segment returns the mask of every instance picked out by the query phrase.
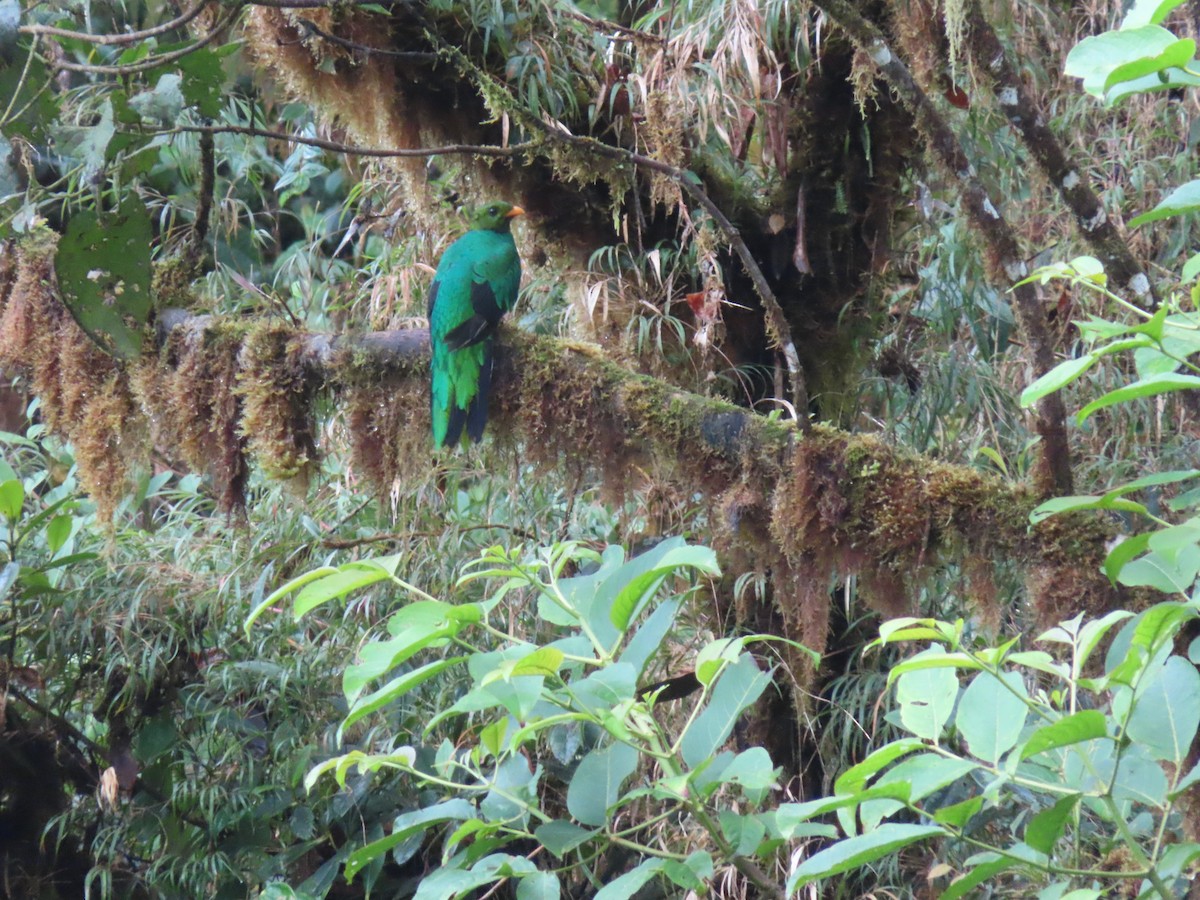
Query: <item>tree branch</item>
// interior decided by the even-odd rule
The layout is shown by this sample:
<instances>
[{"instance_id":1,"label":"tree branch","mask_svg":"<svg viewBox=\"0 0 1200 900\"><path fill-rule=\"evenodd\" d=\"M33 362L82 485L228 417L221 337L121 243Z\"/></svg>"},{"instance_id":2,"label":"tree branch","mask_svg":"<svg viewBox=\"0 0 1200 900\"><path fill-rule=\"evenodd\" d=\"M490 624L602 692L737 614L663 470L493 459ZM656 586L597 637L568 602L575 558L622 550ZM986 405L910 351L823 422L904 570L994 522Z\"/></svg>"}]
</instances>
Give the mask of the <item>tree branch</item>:
<instances>
[{"instance_id":1,"label":"tree branch","mask_svg":"<svg viewBox=\"0 0 1200 900\"><path fill-rule=\"evenodd\" d=\"M171 32L185 26L197 17L212 0L201 0L197 4L176 18L161 24L144 30L117 34L93 34L37 24L19 26L18 30L20 34L41 35L71 39L101 45L123 45L130 44Z\"/></svg>"},{"instance_id":2,"label":"tree branch","mask_svg":"<svg viewBox=\"0 0 1200 900\"><path fill-rule=\"evenodd\" d=\"M189 133L204 134L239 134L316 147L331 152L357 156L380 158L407 157L423 158L442 155L471 155L501 157L514 157L535 149L535 144L523 143L506 146L458 144L426 148L409 148L386 150L344 144L334 141L239 125L181 125L170 129L153 132L164 136Z\"/></svg>"},{"instance_id":3,"label":"tree branch","mask_svg":"<svg viewBox=\"0 0 1200 900\"><path fill-rule=\"evenodd\" d=\"M933 155L957 181L963 205L971 224L983 240L990 278L1002 288L1026 278L1028 270L1015 233L990 198L953 131L932 104L901 59L891 49L880 30L846 0L814 0L819 7L848 34L853 42L867 53L912 115L916 128L924 136ZM1065 410L1060 394L1054 393L1040 400L1036 409L1036 430L1042 441L1038 488L1043 496L1064 495L1072 493L1072 476ZM1055 349L1045 323L1045 314L1034 284L1012 287L1015 314L1032 355L1032 363L1036 376L1049 371L1056 363Z\"/></svg>"},{"instance_id":4,"label":"tree branch","mask_svg":"<svg viewBox=\"0 0 1200 900\"><path fill-rule=\"evenodd\" d=\"M1107 271L1118 283L1125 286L1151 310L1157 307L1157 298L1143 266L1136 260L1095 193L1068 158L1059 140L1046 124L1043 116L1010 62L995 32L985 18L977 0L967 4L968 47L978 69L989 72L993 80L993 92L1003 113L1019 134L1035 160L1047 176L1073 214L1081 234L1104 264Z\"/></svg>"}]
</instances>

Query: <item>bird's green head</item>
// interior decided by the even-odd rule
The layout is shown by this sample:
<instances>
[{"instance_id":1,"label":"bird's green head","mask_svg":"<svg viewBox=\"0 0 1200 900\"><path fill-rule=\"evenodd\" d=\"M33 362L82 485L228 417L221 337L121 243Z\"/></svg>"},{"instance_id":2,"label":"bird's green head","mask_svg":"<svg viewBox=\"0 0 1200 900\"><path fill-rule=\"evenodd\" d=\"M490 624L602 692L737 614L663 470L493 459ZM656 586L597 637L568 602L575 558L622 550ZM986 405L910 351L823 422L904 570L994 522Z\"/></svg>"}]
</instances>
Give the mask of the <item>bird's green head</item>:
<instances>
[{"instance_id":1,"label":"bird's green head","mask_svg":"<svg viewBox=\"0 0 1200 900\"><path fill-rule=\"evenodd\" d=\"M491 230L501 232L509 231L514 217L524 214L524 210L518 206L501 201L488 201L475 209L470 218L470 225L473 230Z\"/></svg>"}]
</instances>

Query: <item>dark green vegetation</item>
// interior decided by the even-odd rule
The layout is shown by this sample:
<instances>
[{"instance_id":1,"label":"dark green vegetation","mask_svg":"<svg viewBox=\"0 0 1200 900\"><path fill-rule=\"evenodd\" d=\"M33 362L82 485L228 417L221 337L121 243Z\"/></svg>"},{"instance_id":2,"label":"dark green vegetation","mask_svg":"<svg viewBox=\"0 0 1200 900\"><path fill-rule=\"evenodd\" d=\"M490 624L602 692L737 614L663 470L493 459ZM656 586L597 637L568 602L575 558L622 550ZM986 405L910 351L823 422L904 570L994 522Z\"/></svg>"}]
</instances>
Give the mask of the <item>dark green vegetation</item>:
<instances>
[{"instance_id":1,"label":"dark green vegetation","mask_svg":"<svg viewBox=\"0 0 1200 900\"><path fill-rule=\"evenodd\" d=\"M473 896L803 896L815 880L826 895L1085 897L1186 892L1195 855L1193 586L1200 563L1195 507L1195 274L1196 21L1173 0L1083 5L919 0L660 4L531 2L68 4L0 0L0 357L31 417L7 424L0 478L0 895L14 897ZM518 204L522 287L492 283L487 304L460 270L464 212L497 197ZM430 433L449 444L485 370L492 380L486 441L435 455ZM443 356L464 321L513 308L496 338ZM881 616L916 616L875 647Z\"/></svg>"}]
</instances>

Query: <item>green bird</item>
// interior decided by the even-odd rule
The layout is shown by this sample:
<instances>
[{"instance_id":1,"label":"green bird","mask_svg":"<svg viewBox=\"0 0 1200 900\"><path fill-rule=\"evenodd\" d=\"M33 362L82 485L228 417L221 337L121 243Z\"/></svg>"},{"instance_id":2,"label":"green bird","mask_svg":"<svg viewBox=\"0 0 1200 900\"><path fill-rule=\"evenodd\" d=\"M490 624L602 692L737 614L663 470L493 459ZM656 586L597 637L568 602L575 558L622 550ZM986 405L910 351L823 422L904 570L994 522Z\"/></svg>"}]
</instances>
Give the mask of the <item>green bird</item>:
<instances>
[{"instance_id":1,"label":"green bird","mask_svg":"<svg viewBox=\"0 0 1200 900\"><path fill-rule=\"evenodd\" d=\"M435 447L457 445L464 431L472 441L480 441L486 424L493 360L493 337L501 316L515 305L522 269L511 230L513 218L523 214L522 208L499 201L483 204L470 218L471 229L444 251L431 285L428 301L432 352L431 375L431 412Z\"/></svg>"}]
</instances>

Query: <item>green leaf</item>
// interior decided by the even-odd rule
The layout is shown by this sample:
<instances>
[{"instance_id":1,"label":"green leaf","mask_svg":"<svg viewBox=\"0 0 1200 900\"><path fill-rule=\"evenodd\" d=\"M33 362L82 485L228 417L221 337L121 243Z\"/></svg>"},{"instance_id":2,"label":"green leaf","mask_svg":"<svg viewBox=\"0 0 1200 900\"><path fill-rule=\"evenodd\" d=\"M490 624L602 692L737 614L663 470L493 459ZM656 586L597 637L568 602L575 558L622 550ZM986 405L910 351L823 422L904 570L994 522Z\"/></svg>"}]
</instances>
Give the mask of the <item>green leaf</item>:
<instances>
[{"instance_id":1,"label":"green leaf","mask_svg":"<svg viewBox=\"0 0 1200 900\"><path fill-rule=\"evenodd\" d=\"M908 757L883 775L875 786L882 787L889 784L908 784L908 803L916 803L930 794L951 784L978 768L978 764L972 760L943 756L932 751ZM863 802L860 812L863 832L868 832L874 829L880 821L903 808L905 804L893 799L881 799ZM853 819L839 813L844 828L849 834L853 827Z\"/></svg>"},{"instance_id":2,"label":"green leaf","mask_svg":"<svg viewBox=\"0 0 1200 900\"><path fill-rule=\"evenodd\" d=\"M738 753L728 765L724 767L716 781L723 784L733 783L741 786L751 802L761 802L769 790L775 787L780 770L773 765L768 751L762 747L753 747Z\"/></svg>"},{"instance_id":3,"label":"green leaf","mask_svg":"<svg viewBox=\"0 0 1200 900\"><path fill-rule=\"evenodd\" d=\"M1096 363L1097 357L1091 354L1065 361L1038 378L1020 394L1019 405L1023 408L1028 408L1044 397L1058 390L1077 379Z\"/></svg>"},{"instance_id":4,"label":"green leaf","mask_svg":"<svg viewBox=\"0 0 1200 900\"><path fill-rule=\"evenodd\" d=\"M926 747L924 742L915 738L904 738L885 745L872 753L864 760L848 769L835 780L834 790L837 795L856 793L862 790L873 776L896 760L908 754Z\"/></svg>"},{"instance_id":5,"label":"green leaf","mask_svg":"<svg viewBox=\"0 0 1200 900\"><path fill-rule=\"evenodd\" d=\"M567 807L572 816L583 825L598 827L606 823L609 809L617 802L623 782L636 771L639 755L637 750L626 744L614 741L606 747L591 751L580 763L568 787L567 798Z\"/></svg>"},{"instance_id":6,"label":"green leaf","mask_svg":"<svg viewBox=\"0 0 1200 900\"><path fill-rule=\"evenodd\" d=\"M958 708L955 724L973 756L993 764L1017 743L1029 712L1026 701L1027 693L1020 672L1001 672L998 677L989 672L979 672L963 692Z\"/></svg>"},{"instance_id":7,"label":"green leaf","mask_svg":"<svg viewBox=\"0 0 1200 900\"><path fill-rule=\"evenodd\" d=\"M887 823L868 833L843 840L819 852L806 860L794 869L787 883L787 895L792 896L798 889L811 882L856 869L919 841L934 837L945 836L947 832L939 826Z\"/></svg>"},{"instance_id":8,"label":"green leaf","mask_svg":"<svg viewBox=\"0 0 1200 900\"><path fill-rule=\"evenodd\" d=\"M1153 209L1134 218L1129 223L1131 227L1158 220L1200 210L1200 179L1196 179L1177 187Z\"/></svg>"},{"instance_id":9,"label":"green leaf","mask_svg":"<svg viewBox=\"0 0 1200 900\"><path fill-rule=\"evenodd\" d=\"M595 829L586 829L566 820L554 820L538 826L534 833L535 838L552 854L560 860L568 853L583 844L599 832Z\"/></svg>"},{"instance_id":10,"label":"green leaf","mask_svg":"<svg viewBox=\"0 0 1200 900\"><path fill-rule=\"evenodd\" d=\"M967 895L977 887L990 881L1001 873L1019 864L1014 860L994 854L979 854L986 858L973 866L970 871L954 881L948 888L939 895L939 900L956 900Z\"/></svg>"},{"instance_id":11,"label":"green leaf","mask_svg":"<svg viewBox=\"0 0 1200 900\"><path fill-rule=\"evenodd\" d=\"M670 631L681 604L681 600L673 598L662 602L638 629L628 643L620 658L621 662L629 664L637 676L644 671L646 665L658 650L663 640Z\"/></svg>"},{"instance_id":12,"label":"green leaf","mask_svg":"<svg viewBox=\"0 0 1200 900\"><path fill-rule=\"evenodd\" d=\"M641 862L637 867L605 885L594 896L594 900L627 900L664 869L667 860L661 858L649 857Z\"/></svg>"},{"instance_id":13,"label":"green leaf","mask_svg":"<svg viewBox=\"0 0 1200 900\"><path fill-rule=\"evenodd\" d=\"M896 682L896 696L900 709L900 719L903 727L917 736L936 743L953 710L959 687L956 671L952 669L936 668L932 669L906 672ZM940 647L932 647L917 656L922 657L945 656L945 650Z\"/></svg>"},{"instance_id":14,"label":"green leaf","mask_svg":"<svg viewBox=\"0 0 1200 900\"><path fill-rule=\"evenodd\" d=\"M0 0L0 66L6 66L12 62L19 37L19 27L22 13L19 0Z\"/></svg>"},{"instance_id":15,"label":"green leaf","mask_svg":"<svg viewBox=\"0 0 1200 900\"><path fill-rule=\"evenodd\" d=\"M20 518L24 503L25 491L23 483L16 478L0 483L0 512L10 524L15 523Z\"/></svg>"},{"instance_id":16,"label":"green leaf","mask_svg":"<svg viewBox=\"0 0 1200 900\"><path fill-rule=\"evenodd\" d=\"M933 814L933 818L937 823L957 829L962 829L970 819L974 817L982 808L985 799L980 795L943 807L938 808Z\"/></svg>"},{"instance_id":17,"label":"green leaf","mask_svg":"<svg viewBox=\"0 0 1200 900\"><path fill-rule=\"evenodd\" d=\"M522 877L518 883L516 894L516 900L559 900L561 893L560 883L557 876L553 872L540 871Z\"/></svg>"},{"instance_id":18,"label":"green leaf","mask_svg":"<svg viewBox=\"0 0 1200 900\"><path fill-rule=\"evenodd\" d=\"M387 627L396 636L388 640L367 642L359 652L359 663L347 667L343 675L343 688L347 701L353 704L366 685L409 659L423 649L442 646L447 638L452 637L477 618L478 608L475 604L453 605L435 601L415 601L394 614Z\"/></svg>"},{"instance_id":19,"label":"green leaf","mask_svg":"<svg viewBox=\"0 0 1200 900\"><path fill-rule=\"evenodd\" d=\"M1200 724L1200 675L1193 664L1178 656L1172 656L1140 689L1126 727L1126 734L1157 759L1180 764L1188 752Z\"/></svg>"},{"instance_id":20,"label":"green leaf","mask_svg":"<svg viewBox=\"0 0 1200 900\"><path fill-rule=\"evenodd\" d=\"M770 673L761 670L751 655L743 653L736 662L725 669L712 692L707 706L685 731L680 740L681 755L688 766L695 768L712 755L728 737L742 712L756 701L771 681Z\"/></svg>"},{"instance_id":21,"label":"green leaf","mask_svg":"<svg viewBox=\"0 0 1200 900\"><path fill-rule=\"evenodd\" d=\"M1056 498L1043 502L1030 513L1030 522L1035 525L1051 516L1067 512L1103 509L1108 509L1145 514L1147 510L1143 504L1127 500L1118 495L1078 495Z\"/></svg>"},{"instance_id":22,"label":"green leaf","mask_svg":"<svg viewBox=\"0 0 1200 900\"><path fill-rule=\"evenodd\" d=\"M306 585L297 596L294 602L294 616L298 619L317 607L333 599L341 599L358 589L390 579L392 574L385 565L375 559L344 564L335 573L327 575Z\"/></svg>"},{"instance_id":23,"label":"green leaf","mask_svg":"<svg viewBox=\"0 0 1200 900\"><path fill-rule=\"evenodd\" d=\"M467 657L459 656L434 661L397 677L374 692L357 700L351 708L341 726L341 732L362 718L385 707L445 670L461 663Z\"/></svg>"},{"instance_id":24,"label":"green leaf","mask_svg":"<svg viewBox=\"0 0 1200 900\"><path fill-rule=\"evenodd\" d=\"M534 793L541 769L531 769L529 761L522 755L516 754L505 759L498 765L490 781L490 790L479 806L480 812L487 821L509 823L518 822L523 826L528 819L530 808L537 802Z\"/></svg>"},{"instance_id":25,"label":"green leaf","mask_svg":"<svg viewBox=\"0 0 1200 900\"><path fill-rule=\"evenodd\" d=\"M1062 718L1033 732L1022 748L1019 756L1023 760L1045 751L1102 737L1106 734L1106 720L1104 715L1096 710L1083 710Z\"/></svg>"},{"instance_id":26,"label":"green leaf","mask_svg":"<svg viewBox=\"0 0 1200 900\"><path fill-rule=\"evenodd\" d=\"M1146 25L1158 25L1175 9L1187 0L1135 0L1122 20L1120 29L1124 30L1136 28Z\"/></svg>"},{"instance_id":27,"label":"green leaf","mask_svg":"<svg viewBox=\"0 0 1200 900\"><path fill-rule=\"evenodd\" d=\"M1030 820L1025 832L1025 843L1042 853L1050 855L1055 844L1063 834L1065 828L1081 798L1081 794L1073 794L1060 799L1052 806L1039 812Z\"/></svg>"},{"instance_id":28,"label":"green leaf","mask_svg":"<svg viewBox=\"0 0 1200 900\"><path fill-rule=\"evenodd\" d=\"M54 517L48 524L46 530L47 547L52 555L59 551L70 537L74 526L75 518L69 514L64 514Z\"/></svg>"},{"instance_id":29,"label":"green leaf","mask_svg":"<svg viewBox=\"0 0 1200 900\"><path fill-rule=\"evenodd\" d=\"M1169 69L1188 66L1195 54L1195 41L1178 39L1170 31L1157 25L1145 25L1137 28L1107 32L1084 39L1069 51L1064 69L1066 75L1082 78L1084 90L1103 99L1109 90L1122 82L1131 81Z\"/></svg>"},{"instance_id":30,"label":"green leaf","mask_svg":"<svg viewBox=\"0 0 1200 900\"><path fill-rule=\"evenodd\" d=\"M634 577L617 593L610 610L610 620L620 633L626 630L633 619L649 601L667 576L681 569L691 569L710 577L719 577L720 571L714 551L706 547L689 545L672 548L661 556L653 568Z\"/></svg>"},{"instance_id":31,"label":"green leaf","mask_svg":"<svg viewBox=\"0 0 1200 900\"><path fill-rule=\"evenodd\" d=\"M381 856L413 835L422 833L435 826L445 822L471 819L477 815L473 806L464 799L456 798L422 809L402 814L395 819L391 834L365 845L350 855L345 865L345 877L349 881L365 866L377 857Z\"/></svg>"},{"instance_id":32,"label":"green leaf","mask_svg":"<svg viewBox=\"0 0 1200 900\"><path fill-rule=\"evenodd\" d=\"M564 653L556 648L548 647L540 647L515 662L510 672L511 677L536 675L541 676L551 676L556 675L564 660Z\"/></svg>"},{"instance_id":33,"label":"green leaf","mask_svg":"<svg viewBox=\"0 0 1200 900\"><path fill-rule=\"evenodd\" d=\"M1144 533L1123 539L1113 547L1106 556L1103 568L1111 583L1115 586L1118 582L1122 572L1127 564L1145 551L1149 547L1150 533Z\"/></svg>"},{"instance_id":34,"label":"green leaf","mask_svg":"<svg viewBox=\"0 0 1200 900\"><path fill-rule=\"evenodd\" d=\"M1194 280L1200 273L1200 253L1196 253L1187 260L1181 270L1180 279L1180 284L1187 284Z\"/></svg>"},{"instance_id":35,"label":"green leaf","mask_svg":"<svg viewBox=\"0 0 1200 900\"><path fill-rule=\"evenodd\" d=\"M570 683L570 691L574 698L573 708L597 713L603 710L610 710L620 704L634 698L636 691L636 673L633 666L624 662L619 662L594 671L582 680Z\"/></svg>"},{"instance_id":36,"label":"green leaf","mask_svg":"<svg viewBox=\"0 0 1200 900\"><path fill-rule=\"evenodd\" d=\"M1145 378L1110 392L1083 407L1077 415L1077 420L1081 424L1094 412L1123 402L1166 393L1200 388L1200 376L1171 373L1167 373Z\"/></svg>"},{"instance_id":37,"label":"green leaf","mask_svg":"<svg viewBox=\"0 0 1200 900\"><path fill-rule=\"evenodd\" d=\"M106 351L127 359L136 357L141 351L144 327L151 309L150 279L151 248L154 238L149 216L135 193L129 192L124 198L118 211L99 216L92 210L79 211L71 217L55 256L55 268L65 304L81 328Z\"/></svg>"}]
</instances>

